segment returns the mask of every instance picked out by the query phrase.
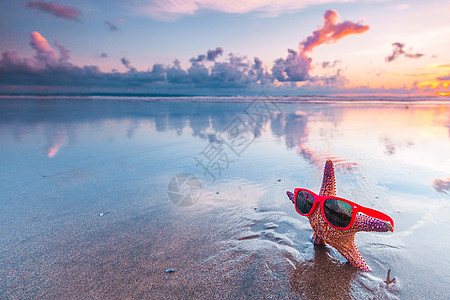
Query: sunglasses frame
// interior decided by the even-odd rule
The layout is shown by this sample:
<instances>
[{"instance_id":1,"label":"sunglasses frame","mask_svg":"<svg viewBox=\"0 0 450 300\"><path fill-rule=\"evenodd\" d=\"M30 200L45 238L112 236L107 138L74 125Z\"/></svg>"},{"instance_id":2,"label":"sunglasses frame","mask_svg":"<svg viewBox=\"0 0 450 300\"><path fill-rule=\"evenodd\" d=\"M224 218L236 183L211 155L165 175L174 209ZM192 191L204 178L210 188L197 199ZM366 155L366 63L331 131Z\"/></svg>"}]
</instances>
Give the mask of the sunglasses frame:
<instances>
[{"instance_id":1,"label":"sunglasses frame","mask_svg":"<svg viewBox=\"0 0 450 300\"><path fill-rule=\"evenodd\" d=\"M294 189L295 201L295 208L298 213L303 216L310 216L316 209L318 204L320 203L323 217L326 222L331 226L337 229L345 230L350 229L353 225L357 214L360 213L364 214L368 216L383 220L389 222L394 229L394 223L391 217L379 211L369 208L365 207L353 202L343 198L332 196L322 196L318 195L311 191L307 189L299 188ZM333 199L345 202L352 206L352 217L350 223L347 227L338 227L330 223L325 215L324 206L325 201L329 199ZM299 191L304 191L309 193L313 195L314 201L313 205L309 213L304 214L299 211L297 207L297 200Z\"/></svg>"}]
</instances>

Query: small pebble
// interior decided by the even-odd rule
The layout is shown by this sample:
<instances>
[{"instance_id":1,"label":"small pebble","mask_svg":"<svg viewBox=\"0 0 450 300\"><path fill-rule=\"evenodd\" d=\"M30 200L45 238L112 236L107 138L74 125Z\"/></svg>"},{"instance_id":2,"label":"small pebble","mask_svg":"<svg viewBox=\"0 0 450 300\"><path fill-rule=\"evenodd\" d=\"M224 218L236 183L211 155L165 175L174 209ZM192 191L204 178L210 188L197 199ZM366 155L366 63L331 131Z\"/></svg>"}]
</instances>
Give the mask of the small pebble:
<instances>
[{"instance_id":1,"label":"small pebble","mask_svg":"<svg viewBox=\"0 0 450 300\"><path fill-rule=\"evenodd\" d=\"M219 192L216 192L216 194L219 194Z\"/></svg>"},{"instance_id":2,"label":"small pebble","mask_svg":"<svg viewBox=\"0 0 450 300\"><path fill-rule=\"evenodd\" d=\"M177 269L167 269L166 268L165 273L171 273L175 271Z\"/></svg>"},{"instance_id":3,"label":"small pebble","mask_svg":"<svg viewBox=\"0 0 450 300\"><path fill-rule=\"evenodd\" d=\"M282 179L278 179L277 182L280 182L281 180Z\"/></svg>"}]
</instances>

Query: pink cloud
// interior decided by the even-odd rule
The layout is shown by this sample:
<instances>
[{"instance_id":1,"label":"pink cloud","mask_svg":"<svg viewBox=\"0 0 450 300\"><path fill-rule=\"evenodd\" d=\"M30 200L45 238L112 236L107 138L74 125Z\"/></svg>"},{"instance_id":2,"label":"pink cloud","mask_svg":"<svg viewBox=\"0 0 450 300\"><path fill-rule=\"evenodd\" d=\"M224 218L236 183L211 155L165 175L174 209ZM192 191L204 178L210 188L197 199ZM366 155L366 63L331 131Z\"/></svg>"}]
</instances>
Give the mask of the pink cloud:
<instances>
[{"instance_id":1,"label":"pink cloud","mask_svg":"<svg viewBox=\"0 0 450 300\"><path fill-rule=\"evenodd\" d=\"M48 43L46 39L38 32L35 31L30 34L32 40L31 43L32 48L39 52L46 53L52 53L55 57L56 55L56 53L51 47Z\"/></svg>"},{"instance_id":2,"label":"pink cloud","mask_svg":"<svg viewBox=\"0 0 450 300\"><path fill-rule=\"evenodd\" d=\"M14 72L33 72L40 68L37 67L36 61L35 59L31 59L27 58L23 59L17 56L16 52L9 51L2 53L2 58L0 62L0 71L2 70L6 70Z\"/></svg>"},{"instance_id":3,"label":"pink cloud","mask_svg":"<svg viewBox=\"0 0 450 300\"><path fill-rule=\"evenodd\" d=\"M281 1L265 0L185 0L181 1L167 0L143 0L144 6L139 8L139 12L147 15L153 18L168 21L174 20L182 16L191 15L203 10L210 10L233 14L240 14L244 13L255 12L265 17L275 17L287 13L291 13L300 11L308 7L319 4L354 1L355 0L323 0L319 1L315 0L285 0Z\"/></svg>"},{"instance_id":4,"label":"pink cloud","mask_svg":"<svg viewBox=\"0 0 450 300\"><path fill-rule=\"evenodd\" d=\"M363 33L371 28L367 25L363 25L359 23L355 23L350 21L346 21L338 23L340 18L336 10L327 10L323 16L324 24L322 27L313 32L314 33L299 44L299 50L303 52L310 52L316 47L324 43L330 43L335 42L340 39L348 35L352 34L356 34Z\"/></svg>"},{"instance_id":5,"label":"pink cloud","mask_svg":"<svg viewBox=\"0 0 450 300\"><path fill-rule=\"evenodd\" d=\"M274 65L272 68L272 75L279 81L304 81L312 79L309 73L311 69L312 58L308 57L307 53L312 51L316 47L322 44L335 42L340 39L348 35L362 33L366 31L370 28L368 25L346 21L338 23L340 19L338 13L333 10L327 10L323 16L324 24L323 26L315 31L303 41L299 43L299 53L291 49L288 49L288 55L286 59L280 58L276 60ZM326 80L335 80L339 77L342 77L338 69L338 73L330 78L322 78Z\"/></svg>"},{"instance_id":6,"label":"pink cloud","mask_svg":"<svg viewBox=\"0 0 450 300\"><path fill-rule=\"evenodd\" d=\"M30 44L34 50L35 50L37 55L36 58L47 65L52 65L56 63L57 59L57 55L56 51L52 48L44 37L38 32L35 31L30 34L31 38L31 40Z\"/></svg>"},{"instance_id":7,"label":"pink cloud","mask_svg":"<svg viewBox=\"0 0 450 300\"><path fill-rule=\"evenodd\" d=\"M30 8L34 8L39 10L42 12L49 13L57 17L66 19L70 20L79 21L79 16L83 15L80 10L73 7L68 6L64 6L57 2L50 2L35 1L31 2L28 2L27 5Z\"/></svg>"}]
</instances>

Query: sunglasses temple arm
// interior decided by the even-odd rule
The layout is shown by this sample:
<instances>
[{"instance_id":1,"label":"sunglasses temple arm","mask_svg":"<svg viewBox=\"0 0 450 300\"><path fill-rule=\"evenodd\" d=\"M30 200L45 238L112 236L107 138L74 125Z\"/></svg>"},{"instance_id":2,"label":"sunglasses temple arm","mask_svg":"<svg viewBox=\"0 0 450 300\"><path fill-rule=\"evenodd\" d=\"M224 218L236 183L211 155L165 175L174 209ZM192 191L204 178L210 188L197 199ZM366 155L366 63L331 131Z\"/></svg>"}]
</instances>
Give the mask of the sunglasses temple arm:
<instances>
[{"instance_id":1,"label":"sunglasses temple arm","mask_svg":"<svg viewBox=\"0 0 450 300\"><path fill-rule=\"evenodd\" d=\"M358 210L358 212L362 213L370 217L372 217L385 221L389 222L392 226L393 229L394 227L394 223L391 217L379 211L365 207L359 207Z\"/></svg>"}]
</instances>

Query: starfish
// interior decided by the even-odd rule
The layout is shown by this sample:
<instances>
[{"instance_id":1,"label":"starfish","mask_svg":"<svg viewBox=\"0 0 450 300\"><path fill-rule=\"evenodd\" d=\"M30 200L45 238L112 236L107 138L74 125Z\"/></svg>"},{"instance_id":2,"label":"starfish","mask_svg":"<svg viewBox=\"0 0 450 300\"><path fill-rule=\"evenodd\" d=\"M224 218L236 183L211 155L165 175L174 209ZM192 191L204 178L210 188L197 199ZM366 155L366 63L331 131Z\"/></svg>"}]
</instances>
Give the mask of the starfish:
<instances>
[{"instance_id":1,"label":"starfish","mask_svg":"<svg viewBox=\"0 0 450 300\"><path fill-rule=\"evenodd\" d=\"M324 219L322 214L320 205L319 204L311 215L307 216L314 231L313 239L313 243L318 244L328 244L337 250L353 266L363 271L370 271L369 267L366 263L355 244L355 236L357 232L364 231L369 231L384 232L393 231L392 225L388 222L361 214L357 214L356 218L352 227L346 230L337 229L329 225ZM327 160L325 165L322 185L319 195L324 196L336 196L334 165L331 160ZM286 192L292 202L295 203L295 195L291 192Z\"/></svg>"},{"instance_id":2,"label":"starfish","mask_svg":"<svg viewBox=\"0 0 450 300\"><path fill-rule=\"evenodd\" d=\"M391 279L390 278L391 269L389 269L387 274L387 278L386 281L384 281L388 287L390 285L388 284L394 283L396 282L396 278L395 277Z\"/></svg>"}]
</instances>

